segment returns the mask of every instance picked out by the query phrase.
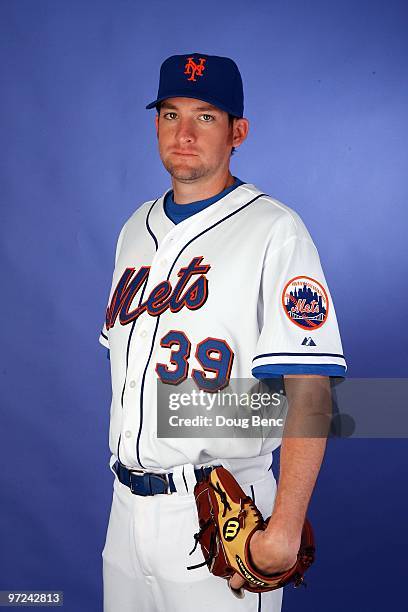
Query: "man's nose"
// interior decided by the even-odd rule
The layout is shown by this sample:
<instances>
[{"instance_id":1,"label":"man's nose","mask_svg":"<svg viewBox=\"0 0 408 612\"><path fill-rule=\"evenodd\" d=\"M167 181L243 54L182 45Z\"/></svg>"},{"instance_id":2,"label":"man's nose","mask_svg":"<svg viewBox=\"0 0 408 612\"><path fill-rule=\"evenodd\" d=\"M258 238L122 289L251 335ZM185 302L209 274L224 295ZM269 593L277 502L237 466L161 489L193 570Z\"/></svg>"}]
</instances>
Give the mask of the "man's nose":
<instances>
[{"instance_id":1,"label":"man's nose","mask_svg":"<svg viewBox=\"0 0 408 612\"><path fill-rule=\"evenodd\" d=\"M189 119L184 119L179 121L176 136L178 140L181 144L194 142L196 138L194 127L192 123Z\"/></svg>"}]
</instances>

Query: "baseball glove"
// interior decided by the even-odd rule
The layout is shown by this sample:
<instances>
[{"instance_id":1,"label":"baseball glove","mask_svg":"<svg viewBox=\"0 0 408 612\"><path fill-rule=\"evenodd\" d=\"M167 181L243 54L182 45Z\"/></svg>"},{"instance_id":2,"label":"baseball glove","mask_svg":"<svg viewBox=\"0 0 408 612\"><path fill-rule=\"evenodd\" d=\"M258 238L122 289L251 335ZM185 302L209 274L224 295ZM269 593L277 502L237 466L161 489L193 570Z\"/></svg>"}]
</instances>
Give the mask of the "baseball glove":
<instances>
[{"instance_id":1,"label":"baseball glove","mask_svg":"<svg viewBox=\"0 0 408 612\"><path fill-rule=\"evenodd\" d=\"M265 529L269 519L265 521L251 498L246 495L231 473L222 466L211 471L208 477L195 485L194 494L198 512L199 532L194 535L195 545L190 554L194 552L199 542L205 559L205 562L186 568L193 569L207 565L210 572L228 580L236 572L245 580L244 589L253 592L261 592L277 589L293 582L295 587L304 584L304 572L313 563L315 550L313 531L307 518L303 528L300 547L295 564L287 570L280 573L265 575L255 567L251 559L249 547L251 537L255 531ZM243 592L236 591L237 596L243 596Z\"/></svg>"}]
</instances>

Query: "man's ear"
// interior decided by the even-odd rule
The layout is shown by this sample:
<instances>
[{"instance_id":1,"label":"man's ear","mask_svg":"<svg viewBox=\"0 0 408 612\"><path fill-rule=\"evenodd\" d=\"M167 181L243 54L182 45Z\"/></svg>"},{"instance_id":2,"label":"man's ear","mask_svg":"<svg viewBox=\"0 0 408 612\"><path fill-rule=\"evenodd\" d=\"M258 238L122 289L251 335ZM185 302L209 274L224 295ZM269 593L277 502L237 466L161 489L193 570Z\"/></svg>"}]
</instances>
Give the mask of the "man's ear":
<instances>
[{"instance_id":1,"label":"man's ear","mask_svg":"<svg viewBox=\"0 0 408 612\"><path fill-rule=\"evenodd\" d=\"M155 120L156 132L157 137L158 137L159 121L159 116L156 112Z\"/></svg>"},{"instance_id":2,"label":"man's ear","mask_svg":"<svg viewBox=\"0 0 408 612\"><path fill-rule=\"evenodd\" d=\"M234 121L233 130L233 146L237 147L241 145L247 137L249 129L249 123L248 119L244 118L239 118Z\"/></svg>"}]
</instances>

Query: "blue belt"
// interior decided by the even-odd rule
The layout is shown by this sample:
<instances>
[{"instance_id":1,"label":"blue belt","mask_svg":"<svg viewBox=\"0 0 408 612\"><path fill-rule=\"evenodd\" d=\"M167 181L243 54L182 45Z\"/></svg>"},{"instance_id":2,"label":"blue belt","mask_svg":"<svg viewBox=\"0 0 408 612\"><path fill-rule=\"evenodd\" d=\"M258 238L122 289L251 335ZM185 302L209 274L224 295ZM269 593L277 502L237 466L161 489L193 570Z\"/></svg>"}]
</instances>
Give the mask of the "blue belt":
<instances>
[{"instance_id":1,"label":"blue belt","mask_svg":"<svg viewBox=\"0 0 408 612\"><path fill-rule=\"evenodd\" d=\"M164 494L176 492L176 488L173 479L173 473L153 473L151 472L137 473L133 470L130 470L122 464L116 461L113 468L118 477L119 481L130 489L133 494L144 496L148 496L158 494ZM197 483L204 480L214 468L220 466L210 466L195 469L194 471Z\"/></svg>"}]
</instances>

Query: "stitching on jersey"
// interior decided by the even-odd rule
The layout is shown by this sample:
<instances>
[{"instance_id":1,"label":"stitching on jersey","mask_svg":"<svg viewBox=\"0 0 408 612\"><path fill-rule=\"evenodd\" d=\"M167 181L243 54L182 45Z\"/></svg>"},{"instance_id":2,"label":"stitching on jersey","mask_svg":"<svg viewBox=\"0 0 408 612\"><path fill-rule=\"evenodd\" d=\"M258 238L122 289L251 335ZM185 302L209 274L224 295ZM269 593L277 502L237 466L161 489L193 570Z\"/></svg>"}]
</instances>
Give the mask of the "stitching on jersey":
<instances>
[{"instance_id":1,"label":"stitching on jersey","mask_svg":"<svg viewBox=\"0 0 408 612\"><path fill-rule=\"evenodd\" d=\"M291 210L290 208L274 198L266 194L262 194L265 195L265 199L268 198L268 201L271 203L287 215L288 215L292 222L296 229L298 225L298 220L296 217L295 211ZM301 221L300 217L299 218Z\"/></svg>"},{"instance_id":2,"label":"stitching on jersey","mask_svg":"<svg viewBox=\"0 0 408 612\"><path fill-rule=\"evenodd\" d=\"M136 443L136 449L137 461L142 468L146 468L141 462L139 449L143 423L143 412L144 388L146 373L149 366L151 357L155 343L158 328L161 314L157 318L150 351L143 374L140 395L140 421L139 430ZM191 243L197 239L234 215L240 212L255 201L266 194L261 193L239 208L213 224L198 234L193 238L187 242L177 255L167 275L167 279L168 281L176 263L182 253Z\"/></svg>"},{"instance_id":3,"label":"stitching on jersey","mask_svg":"<svg viewBox=\"0 0 408 612\"><path fill-rule=\"evenodd\" d=\"M149 217L153 208L157 202L158 202L159 198L154 201L149 210L146 216L145 222L148 233L150 234L154 241L155 245L156 251L158 250L158 242L156 237L153 231L150 227L149 221Z\"/></svg>"},{"instance_id":4,"label":"stitching on jersey","mask_svg":"<svg viewBox=\"0 0 408 612\"><path fill-rule=\"evenodd\" d=\"M126 354L126 365L125 374L121 397L121 407L123 412L123 402L124 394L126 386L127 378L129 357L129 353L130 345L134 329L136 322L136 318L132 324L129 334L128 339ZM156 250L157 252L158 244L156 237L150 228L149 221L149 217L152 210L154 206L160 198L157 198L150 207L145 220L146 227L148 232L152 237L155 243ZM139 303L139 307L143 299L145 290L147 284L147 278L140 296ZM118 439L117 452L118 460L120 461L119 451L121 439L121 432Z\"/></svg>"},{"instance_id":5,"label":"stitching on jersey","mask_svg":"<svg viewBox=\"0 0 408 612\"><path fill-rule=\"evenodd\" d=\"M316 357L323 357L321 356L334 357L344 359L344 355L340 354L328 353L315 353L289 352L275 352L277 353L272 353L260 354L254 357L252 361L263 358L267 357L282 356L295 356ZM278 364L272 364L275 365L280 365ZM325 364L320 364L323 365Z\"/></svg>"},{"instance_id":6,"label":"stitching on jersey","mask_svg":"<svg viewBox=\"0 0 408 612\"><path fill-rule=\"evenodd\" d=\"M264 263L264 267L266 267L271 261L272 256L273 256L289 244L290 242L294 240L298 240L300 242L305 242L313 247L319 258L319 256L316 245L312 241L307 238L303 237L300 237L296 235L292 235L280 246L278 247L274 250L268 253L268 257L266 259ZM276 264L276 262L272 263Z\"/></svg>"}]
</instances>

